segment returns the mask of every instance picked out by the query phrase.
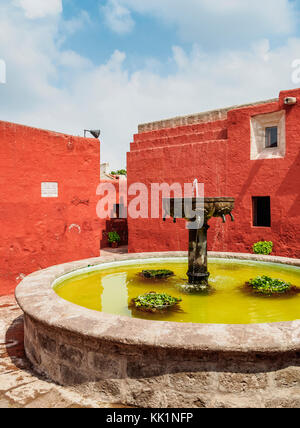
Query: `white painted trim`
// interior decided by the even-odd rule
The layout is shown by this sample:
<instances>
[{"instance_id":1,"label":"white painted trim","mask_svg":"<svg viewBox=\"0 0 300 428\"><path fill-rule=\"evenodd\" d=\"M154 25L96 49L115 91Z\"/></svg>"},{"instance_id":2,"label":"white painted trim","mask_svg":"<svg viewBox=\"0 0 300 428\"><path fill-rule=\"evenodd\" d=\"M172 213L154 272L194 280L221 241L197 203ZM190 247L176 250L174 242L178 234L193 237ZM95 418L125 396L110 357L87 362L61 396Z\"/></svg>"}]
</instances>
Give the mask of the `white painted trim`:
<instances>
[{"instance_id":1,"label":"white painted trim","mask_svg":"<svg viewBox=\"0 0 300 428\"><path fill-rule=\"evenodd\" d=\"M276 112L254 116L250 119L251 127L251 160L265 159L284 158L286 153L286 128L285 111ZM265 129L268 127L273 127L278 126L278 147L274 148L265 148Z\"/></svg>"}]
</instances>

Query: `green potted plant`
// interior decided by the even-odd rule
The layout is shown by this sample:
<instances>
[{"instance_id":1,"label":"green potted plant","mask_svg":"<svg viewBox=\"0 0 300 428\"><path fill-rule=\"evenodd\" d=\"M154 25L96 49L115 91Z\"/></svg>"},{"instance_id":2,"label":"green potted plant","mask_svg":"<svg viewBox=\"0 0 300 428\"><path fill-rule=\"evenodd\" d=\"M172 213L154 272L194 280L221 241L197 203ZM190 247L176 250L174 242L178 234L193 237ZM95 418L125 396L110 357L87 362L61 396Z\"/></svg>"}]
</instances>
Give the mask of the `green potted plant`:
<instances>
[{"instance_id":1,"label":"green potted plant","mask_svg":"<svg viewBox=\"0 0 300 428\"><path fill-rule=\"evenodd\" d=\"M253 245L253 252L256 254L269 255L272 253L273 249L273 242L269 241L260 241L262 242L258 242Z\"/></svg>"},{"instance_id":2,"label":"green potted plant","mask_svg":"<svg viewBox=\"0 0 300 428\"><path fill-rule=\"evenodd\" d=\"M108 239L109 243L112 248L118 248L119 244L121 240L121 239L118 233L114 231L108 233Z\"/></svg>"}]
</instances>

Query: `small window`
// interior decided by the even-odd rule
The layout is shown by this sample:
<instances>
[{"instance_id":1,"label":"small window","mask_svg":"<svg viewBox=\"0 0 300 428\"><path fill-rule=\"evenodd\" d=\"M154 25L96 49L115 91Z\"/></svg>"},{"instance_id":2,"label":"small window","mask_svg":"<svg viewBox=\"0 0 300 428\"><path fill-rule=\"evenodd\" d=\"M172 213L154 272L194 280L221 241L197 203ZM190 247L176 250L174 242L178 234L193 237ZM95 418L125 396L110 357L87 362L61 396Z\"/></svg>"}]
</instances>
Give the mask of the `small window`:
<instances>
[{"instance_id":1,"label":"small window","mask_svg":"<svg viewBox=\"0 0 300 428\"><path fill-rule=\"evenodd\" d=\"M270 197L254 197L252 198L253 210L253 226L258 227L271 227L271 208Z\"/></svg>"},{"instance_id":2,"label":"small window","mask_svg":"<svg viewBox=\"0 0 300 428\"><path fill-rule=\"evenodd\" d=\"M285 110L277 112L253 116L250 121L251 133L251 160L266 159L273 159L284 158L286 154L286 123Z\"/></svg>"},{"instance_id":3,"label":"small window","mask_svg":"<svg viewBox=\"0 0 300 428\"><path fill-rule=\"evenodd\" d=\"M119 204L115 204L114 207L115 218L119 218L120 214L120 206Z\"/></svg>"},{"instance_id":4,"label":"small window","mask_svg":"<svg viewBox=\"0 0 300 428\"><path fill-rule=\"evenodd\" d=\"M125 205L122 203L118 204L115 204L114 207L114 218L123 219L127 218L127 213Z\"/></svg>"},{"instance_id":5,"label":"small window","mask_svg":"<svg viewBox=\"0 0 300 428\"><path fill-rule=\"evenodd\" d=\"M267 127L265 130L265 134L266 138L265 143L265 148L274 148L278 147L278 127L274 126L275 127Z\"/></svg>"}]
</instances>

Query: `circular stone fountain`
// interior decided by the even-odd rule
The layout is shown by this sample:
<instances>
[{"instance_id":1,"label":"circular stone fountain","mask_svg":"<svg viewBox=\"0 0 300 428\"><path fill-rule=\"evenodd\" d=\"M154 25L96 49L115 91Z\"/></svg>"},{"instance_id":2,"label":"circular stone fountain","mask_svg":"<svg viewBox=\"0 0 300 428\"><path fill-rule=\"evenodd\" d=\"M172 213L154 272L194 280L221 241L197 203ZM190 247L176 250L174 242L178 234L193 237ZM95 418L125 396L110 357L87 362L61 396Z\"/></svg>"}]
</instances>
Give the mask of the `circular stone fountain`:
<instances>
[{"instance_id":1,"label":"circular stone fountain","mask_svg":"<svg viewBox=\"0 0 300 428\"><path fill-rule=\"evenodd\" d=\"M152 321L100 312L84 308L64 300L55 293L53 286L59 281L91 270L119 266L120 262L134 264L145 259L160 260L170 257L187 257L187 253L154 253L147 254L121 255L103 259L93 259L65 264L34 273L25 278L16 289L16 298L24 313L24 333L26 354L36 370L45 374L57 383L83 389L94 390L100 401L145 407L300 407L299 385L300 379L300 319L289 322L237 325L223 324L205 324ZM222 253L208 255L212 257L268 262L289 265L300 266L300 261L274 257Z\"/></svg>"}]
</instances>

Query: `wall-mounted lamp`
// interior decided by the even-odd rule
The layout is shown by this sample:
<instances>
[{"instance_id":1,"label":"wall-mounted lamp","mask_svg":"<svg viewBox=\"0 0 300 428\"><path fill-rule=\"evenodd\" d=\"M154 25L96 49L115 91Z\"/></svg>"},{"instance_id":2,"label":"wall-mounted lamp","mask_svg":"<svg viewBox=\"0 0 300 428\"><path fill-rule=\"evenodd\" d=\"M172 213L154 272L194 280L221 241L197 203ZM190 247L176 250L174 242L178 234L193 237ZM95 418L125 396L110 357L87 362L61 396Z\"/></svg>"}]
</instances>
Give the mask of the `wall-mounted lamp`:
<instances>
[{"instance_id":1,"label":"wall-mounted lamp","mask_svg":"<svg viewBox=\"0 0 300 428\"><path fill-rule=\"evenodd\" d=\"M295 97L286 97L284 100L284 104L287 105L295 105L297 102L297 98Z\"/></svg>"},{"instance_id":2,"label":"wall-mounted lamp","mask_svg":"<svg viewBox=\"0 0 300 428\"><path fill-rule=\"evenodd\" d=\"M99 130L84 130L84 137L86 137L86 133L88 132L89 133L95 138L99 138L99 137L101 133L101 131Z\"/></svg>"}]
</instances>

